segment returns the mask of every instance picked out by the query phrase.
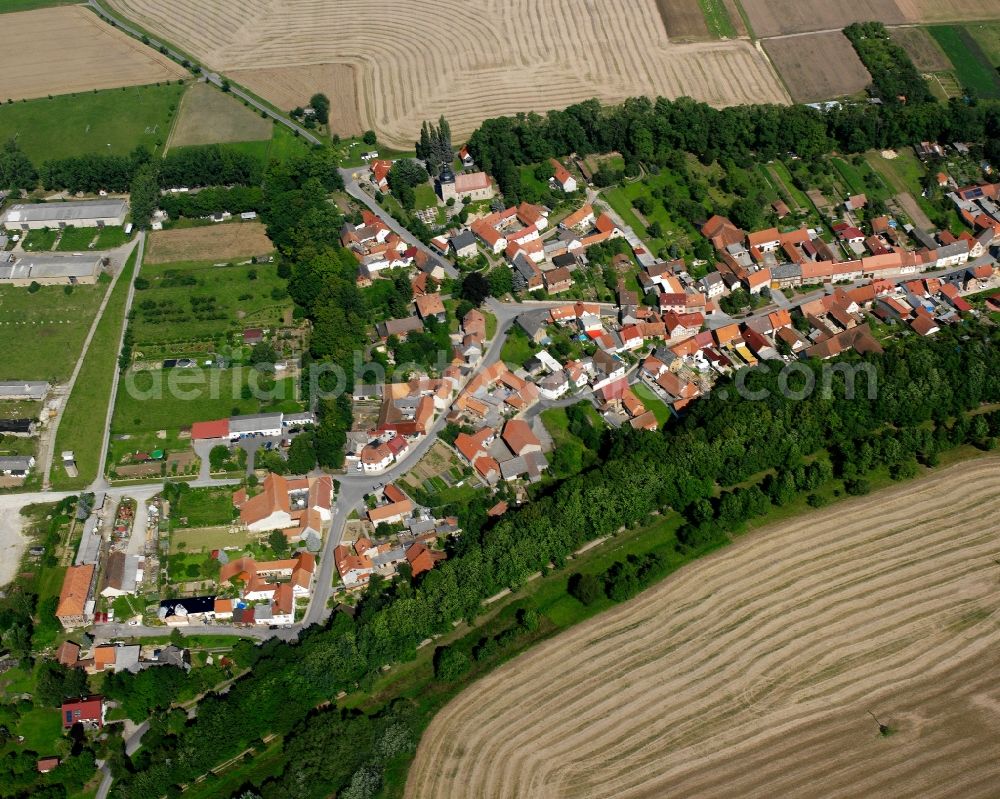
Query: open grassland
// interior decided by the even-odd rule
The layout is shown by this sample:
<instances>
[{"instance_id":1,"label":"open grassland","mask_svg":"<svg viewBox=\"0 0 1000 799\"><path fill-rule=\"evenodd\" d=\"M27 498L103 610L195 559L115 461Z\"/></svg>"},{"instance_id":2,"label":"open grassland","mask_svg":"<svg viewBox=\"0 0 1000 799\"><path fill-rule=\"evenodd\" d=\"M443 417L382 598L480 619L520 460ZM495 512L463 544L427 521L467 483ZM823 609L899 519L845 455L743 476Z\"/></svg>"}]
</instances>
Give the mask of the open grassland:
<instances>
[{"instance_id":1,"label":"open grassland","mask_svg":"<svg viewBox=\"0 0 1000 799\"><path fill-rule=\"evenodd\" d=\"M35 162L93 153L125 155L141 144L154 151L165 142L183 87L175 82L167 85L134 87L62 96L0 106L0 141L16 139L20 148Z\"/></svg>"},{"instance_id":2,"label":"open grassland","mask_svg":"<svg viewBox=\"0 0 1000 799\"><path fill-rule=\"evenodd\" d=\"M965 25L966 28L984 52L992 65L996 67L1000 66L1000 23L980 23Z\"/></svg>"},{"instance_id":3,"label":"open grassland","mask_svg":"<svg viewBox=\"0 0 1000 799\"><path fill-rule=\"evenodd\" d=\"M954 66L957 79L964 88L974 90L980 97L995 98L1000 97L1000 77L984 51L980 47L976 39L962 26L946 25L948 26L934 26L929 29L931 34L947 55Z\"/></svg>"},{"instance_id":4,"label":"open grassland","mask_svg":"<svg viewBox=\"0 0 1000 799\"><path fill-rule=\"evenodd\" d=\"M0 336L4 343L0 366L0 380L46 380L58 383L68 379L107 287L104 282L93 286L76 286L68 296L61 286L43 287L33 294L26 289L9 286L0 287Z\"/></svg>"},{"instance_id":5,"label":"open grassland","mask_svg":"<svg viewBox=\"0 0 1000 799\"><path fill-rule=\"evenodd\" d=\"M170 136L169 147L249 141L270 140L272 133L273 124L269 119L265 119L230 95L206 83L196 83L188 89L181 102L179 115Z\"/></svg>"},{"instance_id":6,"label":"open grassland","mask_svg":"<svg viewBox=\"0 0 1000 799\"><path fill-rule=\"evenodd\" d=\"M913 27L890 28L890 35L893 40L904 48L918 70L925 73L940 72L951 70L953 66L944 52L935 40L928 32L926 28Z\"/></svg>"},{"instance_id":7,"label":"open grassland","mask_svg":"<svg viewBox=\"0 0 1000 799\"><path fill-rule=\"evenodd\" d=\"M123 268L96 329L60 421L55 444L55 452L75 451L79 477L70 478L58 462L52 467L52 486L58 490L78 489L90 484L97 475L102 457L102 448L107 410L112 399L111 392L117 367L122 328L125 321L126 303L136 264L137 249L134 249Z\"/></svg>"},{"instance_id":8,"label":"open grassland","mask_svg":"<svg viewBox=\"0 0 1000 799\"><path fill-rule=\"evenodd\" d=\"M328 63L309 66L282 67L235 70L228 74L232 79L285 112L301 107L306 107L312 95L318 92L326 94L331 103L329 127L332 132L344 137L359 136L364 132L365 128L361 119L357 93L357 69L350 64Z\"/></svg>"},{"instance_id":9,"label":"open grassland","mask_svg":"<svg viewBox=\"0 0 1000 799\"><path fill-rule=\"evenodd\" d=\"M176 342L212 342L245 326L270 327L279 322L292 301L287 295L285 281L277 276L277 266L272 264L217 266L212 262L197 261L165 264L146 264L143 269L142 280L134 298L132 328L135 340L140 349L149 345Z\"/></svg>"},{"instance_id":10,"label":"open grassland","mask_svg":"<svg viewBox=\"0 0 1000 799\"><path fill-rule=\"evenodd\" d=\"M181 66L109 25L102 23L96 15L80 6L67 6L6 15L3 19L3 30L6 46L0 49L0 100L30 98L116 87L149 84L183 77L186 73Z\"/></svg>"},{"instance_id":11,"label":"open grassland","mask_svg":"<svg viewBox=\"0 0 1000 799\"><path fill-rule=\"evenodd\" d=\"M595 96L609 102L640 94L671 96L687 95L719 106L750 102L788 102L787 96L765 58L746 41L670 43L654 0L611 0L597 5L586 0L555 0L541 5L533 0L513 0L500 13L494 0L440 0L429 7L386 0L347 0L334 4L318 0L282 4L265 0L222 0L210 4L187 0L114 0L113 5L122 15L159 34L253 89L255 84L242 70L313 69L322 64L344 64L354 67L361 127L377 129L385 144L410 148L423 121L446 113L458 140L486 117L531 110L543 111ZM294 97L307 99L307 82L288 77L295 86ZM334 100L334 120L350 103L349 94ZM315 75L311 91L326 89L328 77ZM283 89L272 101L287 107L292 96ZM373 30L393 46L372 47Z\"/></svg>"},{"instance_id":12,"label":"open grassland","mask_svg":"<svg viewBox=\"0 0 1000 799\"><path fill-rule=\"evenodd\" d=\"M5 0L2 6L0 6L0 13L5 13L21 11L26 11L49 7L74 4L80 0Z\"/></svg>"},{"instance_id":13,"label":"open grassland","mask_svg":"<svg viewBox=\"0 0 1000 799\"><path fill-rule=\"evenodd\" d=\"M956 466L911 484L766 528L683 570L652 589L540 645L470 686L437 715L422 738L407 786L407 797L624 797L813 796L828 796L990 797L1000 779L1000 686L996 685L994 652L1000 640L1000 589L996 559L1000 551L1000 460L995 455ZM889 729L882 738L869 710Z\"/></svg>"},{"instance_id":14,"label":"open grassland","mask_svg":"<svg viewBox=\"0 0 1000 799\"><path fill-rule=\"evenodd\" d=\"M200 368L129 371L120 383L112 426L112 433L139 434L162 430L176 430L199 421L226 418L231 415L255 413L285 399L294 400L292 387L285 382L276 383L273 391L264 392L262 387L266 378L248 367L231 369ZM259 392L261 398L244 399L243 391L248 384ZM285 392L289 396L277 396Z\"/></svg>"},{"instance_id":15,"label":"open grassland","mask_svg":"<svg viewBox=\"0 0 1000 799\"><path fill-rule=\"evenodd\" d=\"M258 222L235 222L224 224L151 232L145 263L158 264L179 261L202 260L221 260L270 254L275 249L267 237L264 225Z\"/></svg>"},{"instance_id":16,"label":"open grassland","mask_svg":"<svg viewBox=\"0 0 1000 799\"><path fill-rule=\"evenodd\" d=\"M847 38L839 31L784 38L764 40L764 47L785 83L793 99L798 102L817 102L862 92L871 81L871 77Z\"/></svg>"}]
</instances>

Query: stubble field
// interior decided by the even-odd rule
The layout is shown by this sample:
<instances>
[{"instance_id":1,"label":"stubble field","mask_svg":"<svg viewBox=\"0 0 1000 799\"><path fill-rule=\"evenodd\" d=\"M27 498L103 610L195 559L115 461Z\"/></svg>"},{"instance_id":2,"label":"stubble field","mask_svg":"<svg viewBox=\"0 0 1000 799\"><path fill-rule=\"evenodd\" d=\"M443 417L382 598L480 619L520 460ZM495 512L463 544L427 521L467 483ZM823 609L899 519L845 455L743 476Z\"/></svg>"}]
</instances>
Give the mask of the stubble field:
<instances>
[{"instance_id":1,"label":"stubble field","mask_svg":"<svg viewBox=\"0 0 1000 799\"><path fill-rule=\"evenodd\" d=\"M793 99L797 102L810 102L823 101L860 92L871 82L871 78L849 41L840 31L764 40L763 46L787 84Z\"/></svg>"},{"instance_id":2,"label":"stubble field","mask_svg":"<svg viewBox=\"0 0 1000 799\"><path fill-rule=\"evenodd\" d=\"M385 0L300 1L236 0L202 3L192 0L113 0L118 12L163 36L218 70L235 71L237 78L275 104L288 105L289 93L276 84L297 80L284 73L270 90L265 79L256 84L242 70L315 70L318 65L340 64L355 67L358 114L363 127L377 130L384 144L409 147L419 132L421 121L447 115L458 140L471 131L485 117L531 110L543 111L595 96L609 102L640 94L670 96L688 95L720 106L750 102L788 102L788 97L766 59L745 40L681 44L669 41L654 0L608 0L599 4L583 0L556 0L542 4L529 0L438 0L418 5ZM349 90L330 96L335 116L348 116L354 101ZM313 91L323 90L329 79L317 75L298 83L314 83Z\"/></svg>"},{"instance_id":3,"label":"stubble field","mask_svg":"<svg viewBox=\"0 0 1000 799\"><path fill-rule=\"evenodd\" d=\"M1000 781L1000 685L996 680L1000 634L1000 458L994 455L961 464L925 479L750 534L733 546L688 567L639 597L544 643L470 686L435 717L420 744L405 793L410 799L477 797L760 797L867 796L992 798ZM891 734L881 737L870 710Z\"/></svg>"},{"instance_id":4,"label":"stubble field","mask_svg":"<svg viewBox=\"0 0 1000 799\"><path fill-rule=\"evenodd\" d=\"M18 100L125 86L150 84L183 77L187 74L182 67L159 53L100 21L96 15L80 6L65 6L4 15L2 29L6 46L0 49L0 101L8 99Z\"/></svg>"},{"instance_id":5,"label":"stubble field","mask_svg":"<svg viewBox=\"0 0 1000 799\"><path fill-rule=\"evenodd\" d=\"M149 235L145 263L158 264L182 261L207 260L224 260L236 258L266 255L274 251L274 246L268 238L264 225L258 222L240 222L153 232Z\"/></svg>"},{"instance_id":6,"label":"stubble field","mask_svg":"<svg viewBox=\"0 0 1000 799\"><path fill-rule=\"evenodd\" d=\"M305 107L313 94L321 91L331 99L330 120L329 124L331 131L343 137L360 136L366 129L361 119L357 91L356 68L346 64L320 64L313 66L282 67L265 69L247 69L235 70L229 73L232 79L286 112L298 107Z\"/></svg>"}]
</instances>

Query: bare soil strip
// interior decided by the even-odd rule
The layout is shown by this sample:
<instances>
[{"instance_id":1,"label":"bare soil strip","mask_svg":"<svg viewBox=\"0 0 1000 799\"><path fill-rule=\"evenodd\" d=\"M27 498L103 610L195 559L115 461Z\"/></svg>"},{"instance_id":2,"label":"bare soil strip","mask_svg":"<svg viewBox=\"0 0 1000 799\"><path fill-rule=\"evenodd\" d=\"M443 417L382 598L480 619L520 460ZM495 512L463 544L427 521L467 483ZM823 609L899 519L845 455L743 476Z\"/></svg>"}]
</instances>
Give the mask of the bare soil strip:
<instances>
[{"instance_id":1,"label":"bare soil strip","mask_svg":"<svg viewBox=\"0 0 1000 799\"><path fill-rule=\"evenodd\" d=\"M1000 780L1000 685L996 680L1000 630L1000 457L992 455L945 470L927 478L750 534L731 547L686 568L640 596L537 647L472 685L438 714L421 741L405 793L410 799L472 797L812 797L816 796L993 797ZM868 711L893 730L884 739Z\"/></svg>"},{"instance_id":2,"label":"bare soil strip","mask_svg":"<svg viewBox=\"0 0 1000 799\"><path fill-rule=\"evenodd\" d=\"M99 20L97 16L81 6L64 6L39 10L4 14L2 29L5 47L0 48L0 101L27 99L101 89L150 84L183 77L187 74L183 68L163 55Z\"/></svg>"}]
</instances>

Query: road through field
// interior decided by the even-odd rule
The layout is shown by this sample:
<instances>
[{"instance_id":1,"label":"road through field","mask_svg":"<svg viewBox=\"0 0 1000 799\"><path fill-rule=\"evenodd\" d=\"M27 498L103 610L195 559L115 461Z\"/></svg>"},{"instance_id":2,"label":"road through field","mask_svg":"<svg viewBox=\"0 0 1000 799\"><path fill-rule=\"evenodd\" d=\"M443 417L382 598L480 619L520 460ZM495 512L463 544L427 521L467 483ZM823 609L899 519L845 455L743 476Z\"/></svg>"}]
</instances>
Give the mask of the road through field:
<instances>
[{"instance_id":1,"label":"road through field","mask_svg":"<svg viewBox=\"0 0 1000 799\"><path fill-rule=\"evenodd\" d=\"M405 793L411 799L477 797L810 797L994 797L1000 780L1000 684L996 682L1000 623L1000 456L991 455L944 470L924 479L755 532L730 547L689 566L642 595L543 644L473 684L437 714L420 743ZM882 738L869 710L892 734Z\"/></svg>"}]
</instances>

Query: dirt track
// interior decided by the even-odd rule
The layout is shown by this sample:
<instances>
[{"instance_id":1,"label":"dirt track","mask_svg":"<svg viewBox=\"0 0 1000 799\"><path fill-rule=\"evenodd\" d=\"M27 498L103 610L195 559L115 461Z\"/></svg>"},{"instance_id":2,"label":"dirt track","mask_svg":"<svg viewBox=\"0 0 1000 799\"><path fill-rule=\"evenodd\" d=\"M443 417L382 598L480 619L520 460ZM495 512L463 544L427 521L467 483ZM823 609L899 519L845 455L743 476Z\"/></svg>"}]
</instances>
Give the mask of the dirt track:
<instances>
[{"instance_id":1,"label":"dirt track","mask_svg":"<svg viewBox=\"0 0 1000 799\"><path fill-rule=\"evenodd\" d=\"M85 91L154 83L186 76L187 72L179 65L159 53L100 21L96 15L82 7L64 6L55 8L4 14L2 30L5 45L0 51L0 102L10 99L34 98Z\"/></svg>"},{"instance_id":2,"label":"dirt track","mask_svg":"<svg viewBox=\"0 0 1000 799\"><path fill-rule=\"evenodd\" d=\"M691 96L719 106L750 102L788 102L788 97L766 59L746 41L681 44L669 42L654 0L551 0L542 4L534 0L430 0L421 4L384 0L217 0L209 4L195 0L111 0L116 9L145 28L161 34L218 70L266 70L301 67L311 75L318 64L341 64L356 68L358 111L363 127L376 129L386 144L411 147L423 121L446 113L458 140L468 133L485 117L531 110L545 111L595 96L610 102L636 95ZM276 83L274 101L287 106L287 96ZM349 93L333 104L350 114ZM325 78L314 76L312 91L326 90ZM285 74L281 82L311 88Z\"/></svg>"},{"instance_id":3,"label":"dirt track","mask_svg":"<svg viewBox=\"0 0 1000 799\"><path fill-rule=\"evenodd\" d=\"M440 712L423 736L405 793L409 798L570 797L995 797L1000 778L1000 659L1000 456L989 456L868 498L851 501L750 535L737 544L687 568L648 592L539 646L471 686ZM869 709L896 731L880 738Z\"/></svg>"}]
</instances>

